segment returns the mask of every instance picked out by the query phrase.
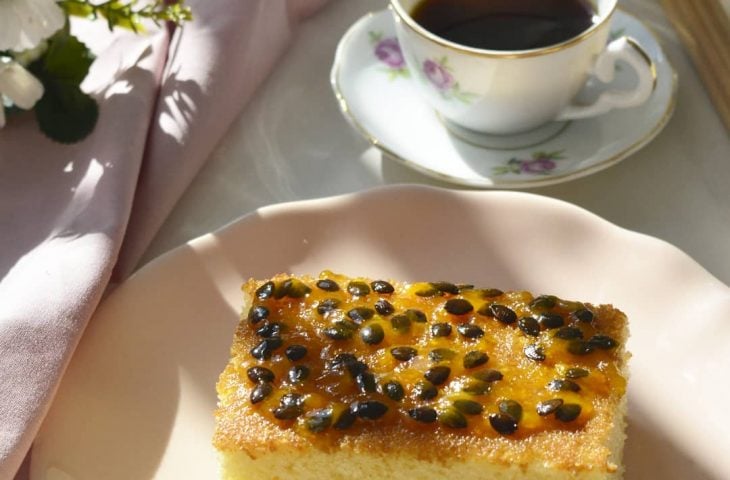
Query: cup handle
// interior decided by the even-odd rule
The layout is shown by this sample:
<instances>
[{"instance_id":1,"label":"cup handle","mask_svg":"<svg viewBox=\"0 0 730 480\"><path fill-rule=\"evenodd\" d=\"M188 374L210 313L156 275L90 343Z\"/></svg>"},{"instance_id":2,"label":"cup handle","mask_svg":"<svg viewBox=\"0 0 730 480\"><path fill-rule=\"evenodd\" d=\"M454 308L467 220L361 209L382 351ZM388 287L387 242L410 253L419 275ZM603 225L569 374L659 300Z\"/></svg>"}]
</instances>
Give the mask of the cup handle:
<instances>
[{"instance_id":1,"label":"cup handle","mask_svg":"<svg viewBox=\"0 0 730 480\"><path fill-rule=\"evenodd\" d=\"M596 116L607 112L615 108L627 108L637 106L647 101L656 86L656 66L651 58L635 39L623 36L609 43L606 48L598 57L591 73L601 81L607 84L614 79L617 61L622 60L628 63L638 75L638 83L633 90L610 90L602 93L594 103L589 105L570 105L558 116L558 120L565 120L578 119Z\"/></svg>"}]
</instances>

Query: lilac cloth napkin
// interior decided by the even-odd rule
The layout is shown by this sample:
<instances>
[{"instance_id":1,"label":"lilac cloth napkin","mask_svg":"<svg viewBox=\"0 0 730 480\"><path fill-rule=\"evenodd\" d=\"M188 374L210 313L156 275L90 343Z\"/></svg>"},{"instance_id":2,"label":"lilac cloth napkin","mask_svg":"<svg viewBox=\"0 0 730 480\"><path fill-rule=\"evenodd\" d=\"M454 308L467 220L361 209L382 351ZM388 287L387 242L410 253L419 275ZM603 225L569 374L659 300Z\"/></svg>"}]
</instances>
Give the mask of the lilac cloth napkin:
<instances>
[{"instance_id":1,"label":"lilac cloth napkin","mask_svg":"<svg viewBox=\"0 0 730 480\"><path fill-rule=\"evenodd\" d=\"M319 8L326 0L191 0L195 21L174 32L171 40L164 29L143 37L120 32L90 38L93 49L101 51L83 87L100 101L100 118L94 133L83 142L72 146L60 146L42 137L31 115L13 118L0 133L0 480L13 477L30 447L64 371L88 321L111 280L120 281L129 275L166 216L229 126L286 49L296 23Z\"/></svg>"}]
</instances>

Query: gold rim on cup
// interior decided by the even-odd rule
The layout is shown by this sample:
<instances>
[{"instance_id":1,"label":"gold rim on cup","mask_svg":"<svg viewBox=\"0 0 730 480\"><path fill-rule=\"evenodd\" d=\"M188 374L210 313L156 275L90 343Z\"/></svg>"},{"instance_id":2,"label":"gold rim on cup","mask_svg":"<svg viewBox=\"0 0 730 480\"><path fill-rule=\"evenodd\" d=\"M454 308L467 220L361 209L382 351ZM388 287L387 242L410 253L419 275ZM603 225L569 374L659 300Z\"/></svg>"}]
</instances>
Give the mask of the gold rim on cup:
<instances>
[{"instance_id":1,"label":"gold rim on cup","mask_svg":"<svg viewBox=\"0 0 730 480\"><path fill-rule=\"evenodd\" d=\"M539 56L545 55L566 49L578 43L591 36L611 18L617 7L618 1L615 1L607 14L603 15L601 19L590 27L577 36L557 44L541 48L525 50L514 50L508 51L481 49L466 46L452 42L436 35L424 28L413 19L408 12L407 13L398 0L390 0L390 7L397 15L399 19L414 32L444 47L458 52L485 57L513 59Z\"/></svg>"}]
</instances>

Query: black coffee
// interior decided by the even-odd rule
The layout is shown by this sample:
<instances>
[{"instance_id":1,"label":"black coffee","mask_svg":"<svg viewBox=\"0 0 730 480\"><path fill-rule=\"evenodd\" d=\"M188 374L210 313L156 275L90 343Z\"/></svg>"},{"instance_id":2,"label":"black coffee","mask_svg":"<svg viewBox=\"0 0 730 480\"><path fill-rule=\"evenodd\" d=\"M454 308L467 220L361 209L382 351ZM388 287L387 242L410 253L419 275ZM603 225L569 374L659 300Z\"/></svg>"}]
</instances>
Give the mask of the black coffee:
<instances>
[{"instance_id":1,"label":"black coffee","mask_svg":"<svg viewBox=\"0 0 730 480\"><path fill-rule=\"evenodd\" d=\"M442 38L463 45L476 48L494 50L524 50L540 48L560 43L576 36L590 27L593 23L594 11L589 0L420 0L411 13L415 21L426 29Z\"/></svg>"}]
</instances>

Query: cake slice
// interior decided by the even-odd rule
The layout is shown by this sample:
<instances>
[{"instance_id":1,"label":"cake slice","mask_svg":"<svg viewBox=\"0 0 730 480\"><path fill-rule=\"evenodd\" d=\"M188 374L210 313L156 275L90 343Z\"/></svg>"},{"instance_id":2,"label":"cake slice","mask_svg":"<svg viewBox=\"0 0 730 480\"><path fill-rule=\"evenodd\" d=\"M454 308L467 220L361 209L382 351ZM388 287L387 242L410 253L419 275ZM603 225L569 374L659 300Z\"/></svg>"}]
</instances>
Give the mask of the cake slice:
<instances>
[{"instance_id":1,"label":"cake slice","mask_svg":"<svg viewBox=\"0 0 730 480\"><path fill-rule=\"evenodd\" d=\"M552 296L440 282L409 283L348 277L325 271L316 278L279 275L269 280L249 280L243 287L246 306L233 341L230 361L219 378L214 444L220 454L223 480L326 480L406 478L410 480L559 479L621 479L626 403L627 320L624 314L611 306L568 301Z\"/></svg>"}]
</instances>

